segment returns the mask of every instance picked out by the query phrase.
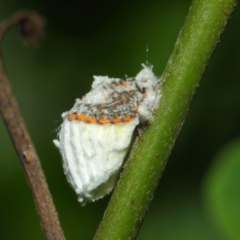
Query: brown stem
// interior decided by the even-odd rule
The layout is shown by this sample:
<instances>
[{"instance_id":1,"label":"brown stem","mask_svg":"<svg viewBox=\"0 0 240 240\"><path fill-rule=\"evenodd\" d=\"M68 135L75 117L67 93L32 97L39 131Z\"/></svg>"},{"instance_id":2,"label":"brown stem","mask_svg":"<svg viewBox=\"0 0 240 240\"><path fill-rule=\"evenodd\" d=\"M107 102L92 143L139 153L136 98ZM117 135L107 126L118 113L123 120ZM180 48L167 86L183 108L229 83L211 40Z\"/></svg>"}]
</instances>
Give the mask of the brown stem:
<instances>
[{"instance_id":1,"label":"brown stem","mask_svg":"<svg viewBox=\"0 0 240 240\"><path fill-rule=\"evenodd\" d=\"M20 113L18 105L11 89L2 58L2 54L0 54L0 110L3 118L16 151L23 168L34 199L41 224L46 240L61 240L65 239L63 232L61 228L52 198L48 188L46 180L38 157L25 125L24 121ZM37 13L30 11L19 11L0 25L0 41L2 41L3 35L12 27L18 24L21 24L21 34L24 41L28 44L33 45L38 43L40 39L44 34L44 20Z\"/></svg>"}]
</instances>

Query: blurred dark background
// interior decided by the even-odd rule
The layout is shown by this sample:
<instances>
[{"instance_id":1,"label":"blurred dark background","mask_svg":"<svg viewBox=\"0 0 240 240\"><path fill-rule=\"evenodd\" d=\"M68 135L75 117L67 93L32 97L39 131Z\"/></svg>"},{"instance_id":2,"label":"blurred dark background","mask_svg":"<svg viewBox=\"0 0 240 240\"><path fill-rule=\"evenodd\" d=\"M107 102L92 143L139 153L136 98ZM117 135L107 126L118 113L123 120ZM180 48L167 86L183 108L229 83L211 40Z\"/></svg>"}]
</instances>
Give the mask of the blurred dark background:
<instances>
[{"instance_id":1,"label":"blurred dark background","mask_svg":"<svg viewBox=\"0 0 240 240\"><path fill-rule=\"evenodd\" d=\"M34 143L41 160L67 240L92 239L109 200L107 197L85 207L81 207L73 190L69 187L62 170L61 157L51 141L56 137L56 130L61 123L61 113L70 109L77 98L89 91L93 75L106 75L113 77L135 76L141 68L140 64L148 61L154 65L154 71L157 76L161 76L191 3L190 0L176 1L178 0L162 1L153 0L145 1L116 1L106 0L100 1L54 0L37 1L23 0L0 0L0 20L2 21L17 10L26 8L36 10L45 17L47 23L46 27L47 35L38 48L31 48L23 45L18 35L18 29L13 29L5 36L2 46L6 67L10 77L12 86ZM153 240L157 239L176 240L227 239L220 229L216 227L205 206L207 204L204 195L204 182L217 152L226 144L240 135L240 79L240 33L239 29L240 11L238 7L230 20L205 74L195 97L187 119L169 161L138 237L139 240ZM44 239L31 195L19 162L14 151L4 125L0 120L0 240L30 239L39 240Z\"/></svg>"}]
</instances>

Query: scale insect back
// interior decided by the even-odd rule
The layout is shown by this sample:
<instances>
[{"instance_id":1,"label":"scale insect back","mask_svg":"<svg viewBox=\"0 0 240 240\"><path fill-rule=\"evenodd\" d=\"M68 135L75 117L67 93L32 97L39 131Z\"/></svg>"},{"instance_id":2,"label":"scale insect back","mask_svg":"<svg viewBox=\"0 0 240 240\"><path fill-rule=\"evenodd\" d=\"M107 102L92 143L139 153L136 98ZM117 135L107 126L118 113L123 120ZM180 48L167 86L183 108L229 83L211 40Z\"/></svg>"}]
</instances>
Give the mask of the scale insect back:
<instances>
[{"instance_id":1,"label":"scale insect back","mask_svg":"<svg viewBox=\"0 0 240 240\"><path fill-rule=\"evenodd\" d=\"M134 130L137 126L151 119L157 103L162 94L157 90L157 86L159 79L152 73L152 68L143 65L143 69L135 77L124 80L117 78L110 78L106 76L94 76L91 91L85 95L82 99L77 99L72 109L62 114L63 122L58 133L58 139L53 142L59 149L63 159L63 168L68 181L77 194L79 202L84 205L88 202L94 201L102 197L111 192L114 187L118 177L122 164L131 144Z\"/></svg>"}]
</instances>

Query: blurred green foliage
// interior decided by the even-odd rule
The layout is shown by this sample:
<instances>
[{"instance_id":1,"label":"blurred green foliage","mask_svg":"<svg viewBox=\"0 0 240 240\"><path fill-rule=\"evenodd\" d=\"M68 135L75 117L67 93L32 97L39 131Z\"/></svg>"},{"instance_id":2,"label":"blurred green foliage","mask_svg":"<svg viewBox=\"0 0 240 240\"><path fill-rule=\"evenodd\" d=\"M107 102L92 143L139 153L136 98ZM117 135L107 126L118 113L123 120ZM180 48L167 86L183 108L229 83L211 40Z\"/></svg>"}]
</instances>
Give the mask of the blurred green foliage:
<instances>
[{"instance_id":1,"label":"blurred green foliage","mask_svg":"<svg viewBox=\"0 0 240 240\"><path fill-rule=\"evenodd\" d=\"M220 153L216 157L207 175L205 182L204 190L205 202L208 212L218 230L223 233L226 239L232 240L236 240L240 239L240 203L240 189L239 185L240 181L240 138L228 144L225 148L221 149Z\"/></svg>"},{"instance_id":2,"label":"blurred green foliage","mask_svg":"<svg viewBox=\"0 0 240 240\"><path fill-rule=\"evenodd\" d=\"M92 80L92 75L105 75L116 77L134 76L140 70L140 64L148 61L153 64L155 74L160 76L169 57L190 5L191 0L149 1L94 1L84 2L75 0L47 1L39 1L22 0L14 1L1 0L0 19L2 20L22 8L35 9L47 19L47 36L38 48L27 48L21 43L17 29L12 30L4 39L2 46L6 67L21 110L41 160L58 213L67 239L91 239L101 219L109 197L82 208L78 203L75 194L66 181L62 169L60 155L51 142L56 137L56 130L61 123L61 113L71 108L76 98L81 96L89 90ZM240 80L240 60L239 30L240 17L238 7L229 22L199 88L182 131L171 156L138 238L142 240L149 239L183 240L198 239L227 239L222 230L224 226L220 224L220 229L215 227L214 217L207 213L213 211L214 196L205 197L203 205L202 194L202 181L204 188L211 189L213 182L204 180L207 172L208 176L215 171L223 171L222 168L208 172L215 154L227 143L240 135ZM0 127L0 240L31 239L40 240L44 239L30 192L25 180L22 170L2 121ZM236 179L234 184L239 187L240 182ZM223 211L216 207L214 211ZM217 174L220 182L221 175Z\"/></svg>"}]
</instances>

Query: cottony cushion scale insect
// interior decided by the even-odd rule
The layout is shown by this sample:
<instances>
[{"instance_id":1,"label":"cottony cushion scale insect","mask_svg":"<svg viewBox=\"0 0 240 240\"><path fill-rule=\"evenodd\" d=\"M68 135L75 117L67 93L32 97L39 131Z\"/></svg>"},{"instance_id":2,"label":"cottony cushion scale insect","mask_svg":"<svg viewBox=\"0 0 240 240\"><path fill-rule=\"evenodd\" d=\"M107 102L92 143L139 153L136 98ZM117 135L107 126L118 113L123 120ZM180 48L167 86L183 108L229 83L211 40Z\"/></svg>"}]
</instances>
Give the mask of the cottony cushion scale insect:
<instances>
[{"instance_id":1,"label":"cottony cushion scale insect","mask_svg":"<svg viewBox=\"0 0 240 240\"><path fill-rule=\"evenodd\" d=\"M124 80L116 78L110 78L106 76L94 76L91 91L85 95L82 99L77 99L72 109L62 114L63 122L58 133L58 140L54 140L54 143L59 149L63 159L63 167L68 181L78 195L79 202L84 205L88 202L94 201L102 197L111 192L114 187L120 171L122 164L131 144L133 133L136 126L145 122L152 118L154 110L161 95L157 87L159 80L152 72L152 68L143 65L143 69L135 77Z\"/></svg>"}]
</instances>

